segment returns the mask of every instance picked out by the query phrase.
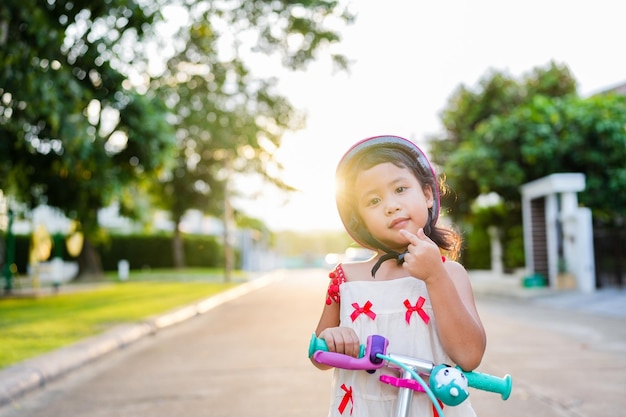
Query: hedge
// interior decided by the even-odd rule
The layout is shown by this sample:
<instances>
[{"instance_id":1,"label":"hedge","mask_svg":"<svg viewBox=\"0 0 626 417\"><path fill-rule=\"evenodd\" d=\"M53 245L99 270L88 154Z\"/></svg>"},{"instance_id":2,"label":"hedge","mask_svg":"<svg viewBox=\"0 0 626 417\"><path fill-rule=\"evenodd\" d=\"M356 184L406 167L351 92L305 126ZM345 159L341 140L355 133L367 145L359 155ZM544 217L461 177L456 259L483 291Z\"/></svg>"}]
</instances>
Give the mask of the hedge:
<instances>
[{"instance_id":1,"label":"hedge","mask_svg":"<svg viewBox=\"0 0 626 417\"><path fill-rule=\"evenodd\" d=\"M100 254L104 271L116 271L119 260L128 260L131 269L152 268L170 268L174 267L172 246L173 236L165 235L116 235L110 236L107 242L96 246ZM224 267L223 247L215 236L183 235L183 240L185 255L185 266L190 267ZM26 274L27 270L30 239L30 235L17 235L15 243L15 261L19 274ZM62 248L63 259L69 261L77 261L69 256L65 247ZM237 260L240 257L236 253Z\"/></svg>"}]
</instances>

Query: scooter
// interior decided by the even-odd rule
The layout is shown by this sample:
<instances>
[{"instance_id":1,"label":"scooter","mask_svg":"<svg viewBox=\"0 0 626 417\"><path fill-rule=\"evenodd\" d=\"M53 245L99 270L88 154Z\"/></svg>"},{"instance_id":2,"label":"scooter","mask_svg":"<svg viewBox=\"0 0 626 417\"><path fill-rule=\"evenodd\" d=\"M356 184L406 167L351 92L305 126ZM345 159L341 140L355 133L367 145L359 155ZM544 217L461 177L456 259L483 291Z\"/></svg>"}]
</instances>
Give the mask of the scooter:
<instances>
[{"instance_id":1,"label":"scooter","mask_svg":"<svg viewBox=\"0 0 626 417\"><path fill-rule=\"evenodd\" d=\"M378 335L369 335L366 345L361 345L358 358L343 354L328 351L328 347L324 339L318 338L313 334L309 347L309 356L319 363L343 369L358 370L364 370L371 373L384 366L400 369L400 377L395 377L388 375L382 375L379 381L399 388L399 392L396 411L396 417L409 417L413 391L425 392L431 401L439 417L445 417L440 403L450 406L455 406L463 402L469 395L468 387L479 389L500 394L503 400L508 400L512 387L512 378L508 374L501 378L483 373L472 371L464 371L458 366L454 367L444 364L436 365L430 361L399 354L387 353L388 341L385 337ZM429 376L429 385L424 381L420 375Z\"/></svg>"}]
</instances>

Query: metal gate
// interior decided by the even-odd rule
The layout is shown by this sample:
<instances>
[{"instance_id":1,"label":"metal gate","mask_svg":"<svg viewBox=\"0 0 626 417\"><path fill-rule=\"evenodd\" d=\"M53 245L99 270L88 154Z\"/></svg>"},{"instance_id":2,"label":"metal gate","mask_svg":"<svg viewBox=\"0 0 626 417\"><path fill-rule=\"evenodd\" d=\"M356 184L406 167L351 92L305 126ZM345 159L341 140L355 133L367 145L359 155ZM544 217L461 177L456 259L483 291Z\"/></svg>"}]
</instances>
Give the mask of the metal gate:
<instances>
[{"instance_id":1,"label":"metal gate","mask_svg":"<svg viewBox=\"0 0 626 417\"><path fill-rule=\"evenodd\" d=\"M594 229L594 243L596 278L596 288L611 287L624 287L626 279L626 226L618 227L596 226Z\"/></svg>"}]
</instances>

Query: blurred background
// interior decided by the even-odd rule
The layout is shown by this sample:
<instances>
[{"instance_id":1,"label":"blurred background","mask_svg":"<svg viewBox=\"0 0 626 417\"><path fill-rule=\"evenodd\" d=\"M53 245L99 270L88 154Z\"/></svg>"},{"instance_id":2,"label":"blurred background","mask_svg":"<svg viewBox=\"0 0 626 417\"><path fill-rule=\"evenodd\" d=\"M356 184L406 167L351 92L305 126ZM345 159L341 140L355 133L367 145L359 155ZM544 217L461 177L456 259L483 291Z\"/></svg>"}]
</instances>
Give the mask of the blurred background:
<instances>
[{"instance_id":1,"label":"blurred background","mask_svg":"<svg viewBox=\"0 0 626 417\"><path fill-rule=\"evenodd\" d=\"M458 227L465 240L462 262L471 270L488 270L528 278L540 273L538 285L580 286L552 275L578 272L570 261L565 204L557 198L551 218L555 221L542 245L529 246L525 230L522 185L561 173L583 173L583 188L574 190L575 204L591 212L591 263L592 287L623 286L626 198L626 62L621 53L626 31L622 21L626 6L618 1L532 1L502 3L495 0L420 2L406 0L376 1L244 2L162 0L151 2L116 0L100 5L82 1L25 2L9 0L0 5L0 261L5 292L30 285L34 275L39 285L96 280L105 272L197 267L222 268L227 282L234 270L261 272L278 268L323 267L356 254L334 208L334 169L344 151L357 140L382 133L411 138L428 153L450 188L443 200L443 221Z\"/></svg>"}]
</instances>

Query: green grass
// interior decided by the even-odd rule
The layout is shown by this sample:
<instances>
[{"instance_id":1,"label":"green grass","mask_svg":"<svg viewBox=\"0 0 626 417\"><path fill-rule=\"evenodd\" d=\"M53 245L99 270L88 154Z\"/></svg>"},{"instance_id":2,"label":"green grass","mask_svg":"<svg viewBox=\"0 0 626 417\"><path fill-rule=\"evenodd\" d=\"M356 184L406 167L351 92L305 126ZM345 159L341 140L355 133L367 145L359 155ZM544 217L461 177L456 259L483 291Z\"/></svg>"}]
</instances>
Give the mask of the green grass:
<instances>
[{"instance_id":1,"label":"green grass","mask_svg":"<svg viewBox=\"0 0 626 417\"><path fill-rule=\"evenodd\" d=\"M183 273L176 271L131 272L130 279L126 282L116 282L113 277L108 277L108 281L87 289L71 292L63 287L57 295L23 298L0 298L0 369L16 363L71 344L87 337L98 334L119 324L137 321L195 302L225 290L242 282L241 276L235 276L233 283L223 283L223 275L219 272L203 270L190 270Z\"/></svg>"}]
</instances>

